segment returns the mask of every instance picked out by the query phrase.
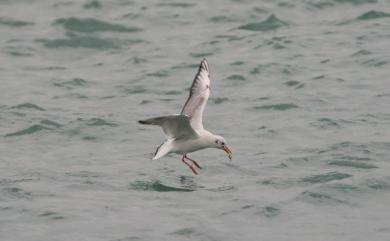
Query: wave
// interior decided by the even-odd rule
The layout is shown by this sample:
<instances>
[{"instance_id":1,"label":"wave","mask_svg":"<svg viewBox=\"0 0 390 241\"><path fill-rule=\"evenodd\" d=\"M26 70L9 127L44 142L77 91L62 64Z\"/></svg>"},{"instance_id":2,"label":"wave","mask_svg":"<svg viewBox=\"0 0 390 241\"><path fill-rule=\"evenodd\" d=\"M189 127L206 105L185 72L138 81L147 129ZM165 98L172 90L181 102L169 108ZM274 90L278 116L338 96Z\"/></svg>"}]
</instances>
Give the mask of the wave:
<instances>
[{"instance_id":1,"label":"wave","mask_svg":"<svg viewBox=\"0 0 390 241\"><path fill-rule=\"evenodd\" d=\"M131 184L130 185L130 189L136 190L139 191L147 191L166 192L190 192L195 190L185 188L181 188L165 185L158 181L137 181Z\"/></svg>"},{"instance_id":2,"label":"wave","mask_svg":"<svg viewBox=\"0 0 390 241\"><path fill-rule=\"evenodd\" d=\"M66 30L71 31L87 33L100 32L100 31L121 32L137 32L142 30L141 28L124 26L119 24L115 24L107 22L92 18L81 18L71 17L69 18L63 18L55 20L53 24L56 25L62 25Z\"/></svg>"},{"instance_id":3,"label":"wave","mask_svg":"<svg viewBox=\"0 0 390 241\"><path fill-rule=\"evenodd\" d=\"M252 31L270 31L275 30L281 27L288 26L289 24L279 19L273 14L271 14L266 20L259 22L250 23L239 27L237 28L240 29Z\"/></svg>"},{"instance_id":4,"label":"wave","mask_svg":"<svg viewBox=\"0 0 390 241\"><path fill-rule=\"evenodd\" d=\"M283 111L298 108L300 107L295 104L291 103L283 103L279 104L275 104L265 105L254 107L254 109L259 110L276 110Z\"/></svg>"}]
</instances>

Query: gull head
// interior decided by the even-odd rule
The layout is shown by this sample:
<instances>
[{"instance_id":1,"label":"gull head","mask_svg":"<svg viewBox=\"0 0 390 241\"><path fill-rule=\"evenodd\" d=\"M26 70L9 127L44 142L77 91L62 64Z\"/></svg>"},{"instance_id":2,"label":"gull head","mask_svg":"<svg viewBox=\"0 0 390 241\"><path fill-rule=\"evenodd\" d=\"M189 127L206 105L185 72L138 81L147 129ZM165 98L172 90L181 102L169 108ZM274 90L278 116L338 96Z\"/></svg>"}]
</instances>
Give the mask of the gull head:
<instances>
[{"instance_id":1,"label":"gull head","mask_svg":"<svg viewBox=\"0 0 390 241\"><path fill-rule=\"evenodd\" d=\"M229 159L232 160L232 154L231 150L227 147L226 141L222 136L214 135L213 140L213 147L219 149L220 149L224 151L228 154Z\"/></svg>"}]
</instances>

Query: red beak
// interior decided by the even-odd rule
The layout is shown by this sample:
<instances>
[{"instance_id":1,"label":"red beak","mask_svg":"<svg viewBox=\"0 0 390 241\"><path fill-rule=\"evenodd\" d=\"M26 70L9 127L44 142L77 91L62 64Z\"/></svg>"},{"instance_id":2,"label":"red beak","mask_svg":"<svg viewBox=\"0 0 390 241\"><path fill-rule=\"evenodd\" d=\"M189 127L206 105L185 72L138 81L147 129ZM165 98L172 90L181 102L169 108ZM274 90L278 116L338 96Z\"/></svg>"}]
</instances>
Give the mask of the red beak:
<instances>
[{"instance_id":1,"label":"red beak","mask_svg":"<svg viewBox=\"0 0 390 241\"><path fill-rule=\"evenodd\" d=\"M225 145L223 146L223 150L227 153L230 160L232 160L232 153L230 149Z\"/></svg>"}]
</instances>

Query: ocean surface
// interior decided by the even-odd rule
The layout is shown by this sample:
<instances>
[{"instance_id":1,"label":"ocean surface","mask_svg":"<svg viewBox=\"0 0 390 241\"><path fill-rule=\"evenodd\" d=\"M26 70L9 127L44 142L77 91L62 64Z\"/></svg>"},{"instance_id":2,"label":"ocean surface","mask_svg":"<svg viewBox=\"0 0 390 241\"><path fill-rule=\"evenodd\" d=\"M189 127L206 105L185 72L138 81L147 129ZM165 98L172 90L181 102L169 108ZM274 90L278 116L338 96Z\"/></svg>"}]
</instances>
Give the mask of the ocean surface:
<instances>
[{"instance_id":1,"label":"ocean surface","mask_svg":"<svg viewBox=\"0 0 390 241\"><path fill-rule=\"evenodd\" d=\"M388 241L390 237L390 0L281 0L147 1L125 0L61 0L0 0L0 241L131 241L135 240L274 241L298 240L303 241ZM198 176L193 175L176 154L154 161L150 160L156 148L165 138L158 127L138 125L137 120L162 115L179 113L188 95L188 90L202 58L208 59L211 78L211 94L204 116L204 126L213 132L224 136L233 152L233 161L229 161L225 153L215 149L208 149L190 154L203 168Z\"/></svg>"}]
</instances>

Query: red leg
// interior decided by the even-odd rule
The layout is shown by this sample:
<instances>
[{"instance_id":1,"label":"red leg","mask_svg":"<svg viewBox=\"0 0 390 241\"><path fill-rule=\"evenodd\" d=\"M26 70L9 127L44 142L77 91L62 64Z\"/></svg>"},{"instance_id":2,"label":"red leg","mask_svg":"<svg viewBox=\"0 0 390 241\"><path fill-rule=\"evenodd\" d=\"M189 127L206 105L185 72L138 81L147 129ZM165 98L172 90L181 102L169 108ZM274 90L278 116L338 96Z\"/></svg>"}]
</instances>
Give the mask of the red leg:
<instances>
[{"instance_id":1,"label":"red leg","mask_svg":"<svg viewBox=\"0 0 390 241\"><path fill-rule=\"evenodd\" d=\"M188 164L185 160L186 155L185 154L182 158L182 162L188 166L195 175L199 174L197 172L193 167L193 165L192 167L189 163Z\"/></svg>"},{"instance_id":2,"label":"red leg","mask_svg":"<svg viewBox=\"0 0 390 241\"><path fill-rule=\"evenodd\" d=\"M194 160L188 157L186 153L184 156L184 157L189 160L192 161L192 162L197 168L202 169L198 163Z\"/></svg>"}]
</instances>

